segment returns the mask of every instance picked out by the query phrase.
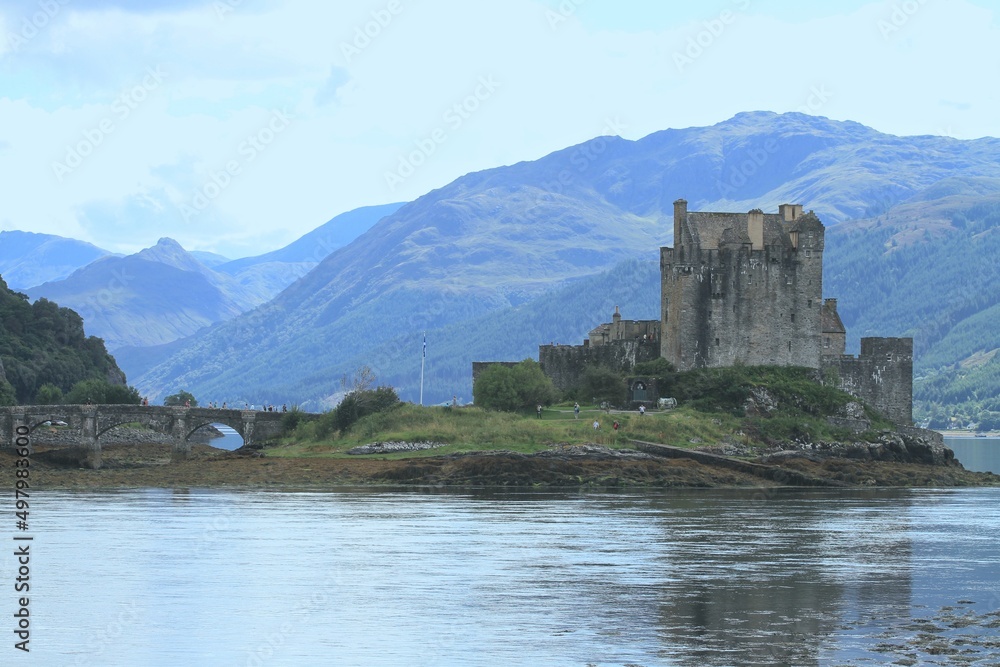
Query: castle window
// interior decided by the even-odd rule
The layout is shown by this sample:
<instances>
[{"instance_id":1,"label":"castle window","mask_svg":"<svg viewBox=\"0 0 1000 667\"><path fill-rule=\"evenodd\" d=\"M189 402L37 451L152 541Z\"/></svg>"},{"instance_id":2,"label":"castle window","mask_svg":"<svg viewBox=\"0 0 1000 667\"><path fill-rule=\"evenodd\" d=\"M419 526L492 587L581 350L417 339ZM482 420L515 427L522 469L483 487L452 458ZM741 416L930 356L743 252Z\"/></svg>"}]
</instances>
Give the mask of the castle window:
<instances>
[{"instance_id":1,"label":"castle window","mask_svg":"<svg viewBox=\"0 0 1000 667\"><path fill-rule=\"evenodd\" d=\"M787 345L788 347L788 352L791 352L792 350L792 345L791 341L788 341Z\"/></svg>"},{"instance_id":2,"label":"castle window","mask_svg":"<svg viewBox=\"0 0 1000 667\"><path fill-rule=\"evenodd\" d=\"M718 346L720 345L720 340L721 339L717 338L715 340L715 345Z\"/></svg>"},{"instance_id":3,"label":"castle window","mask_svg":"<svg viewBox=\"0 0 1000 667\"><path fill-rule=\"evenodd\" d=\"M793 280L791 275L786 275L786 285L791 285L793 284Z\"/></svg>"},{"instance_id":4,"label":"castle window","mask_svg":"<svg viewBox=\"0 0 1000 667\"><path fill-rule=\"evenodd\" d=\"M791 316L791 322L795 323L795 313L792 313Z\"/></svg>"},{"instance_id":5,"label":"castle window","mask_svg":"<svg viewBox=\"0 0 1000 667\"><path fill-rule=\"evenodd\" d=\"M811 308L812 306L812 301L810 298L807 302L807 307Z\"/></svg>"},{"instance_id":6,"label":"castle window","mask_svg":"<svg viewBox=\"0 0 1000 667\"><path fill-rule=\"evenodd\" d=\"M831 343L830 338L828 337L824 337L824 348L829 348Z\"/></svg>"}]
</instances>

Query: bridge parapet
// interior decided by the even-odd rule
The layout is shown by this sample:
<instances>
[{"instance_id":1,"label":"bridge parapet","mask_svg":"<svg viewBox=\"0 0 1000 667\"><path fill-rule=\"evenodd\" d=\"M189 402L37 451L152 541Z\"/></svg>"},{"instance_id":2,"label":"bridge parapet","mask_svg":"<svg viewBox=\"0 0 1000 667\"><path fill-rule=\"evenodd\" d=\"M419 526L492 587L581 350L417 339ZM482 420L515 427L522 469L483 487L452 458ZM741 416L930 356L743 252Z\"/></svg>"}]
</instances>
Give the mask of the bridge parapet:
<instances>
[{"instance_id":1,"label":"bridge parapet","mask_svg":"<svg viewBox=\"0 0 1000 667\"><path fill-rule=\"evenodd\" d=\"M101 467L100 435L122 424L136 423L171 436L174 442L173 455L174 460L185 458L190 452L191 445L188 439L194 431L206 425L217 423L227 425L242 436L245 447L276 438L283 432L283 413L242 410L156 406L116 405L61 405L57 406L16 406L0 408L0 448L14 447L17 427L26 427L32 430L48 422L65 421L68 430L77 434L80 445L86 449L86 464L94 470ZM303 419L315 419L320 415L302 414Z\"/></svg>"}]
</instances>

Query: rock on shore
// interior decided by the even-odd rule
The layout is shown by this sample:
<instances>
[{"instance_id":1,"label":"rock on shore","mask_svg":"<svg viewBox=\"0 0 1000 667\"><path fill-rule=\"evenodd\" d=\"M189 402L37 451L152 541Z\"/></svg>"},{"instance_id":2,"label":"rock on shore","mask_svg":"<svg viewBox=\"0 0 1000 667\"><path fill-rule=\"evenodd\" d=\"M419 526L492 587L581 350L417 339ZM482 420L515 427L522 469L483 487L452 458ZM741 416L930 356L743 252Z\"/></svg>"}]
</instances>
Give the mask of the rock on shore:
<instances>
[{"instance_id":1,"label":"rock on shore","mask_svg":"<svg viewBox=\"0 0 1000 667\"><path fill-rule=\"evenodd\" d=\"M444 446L443 443L425 442L418 442L414 443L399 441L391 441L389 442L377 442L368 444L350 449L346 453L350 455L360 455L385 454L403 452L412 452L432 449Z\"/></svg>"}]
</instances>

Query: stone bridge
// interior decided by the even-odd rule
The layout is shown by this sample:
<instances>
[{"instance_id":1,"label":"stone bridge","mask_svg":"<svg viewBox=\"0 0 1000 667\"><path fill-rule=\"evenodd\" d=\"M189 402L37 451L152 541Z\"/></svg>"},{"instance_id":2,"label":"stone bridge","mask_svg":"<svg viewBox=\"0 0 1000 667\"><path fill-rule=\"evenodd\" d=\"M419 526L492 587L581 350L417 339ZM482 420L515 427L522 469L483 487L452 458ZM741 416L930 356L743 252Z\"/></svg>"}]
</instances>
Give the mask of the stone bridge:
<instances>
[{"instance_id":1,"label":"stone bridge","mask_svg":"<svg viewBox=\"0 0 1000 667\"><path fill-rule=\"evenodd\" d=\"M58 406L19 406L0 408L0 447L12 448L15 442L17 429L27 427L30 431L49 421L65 421L69 430L77 435L79 444L86 449L86 464L95 470L101 466L101 436L112 428L125 424L137 423L173 438L173 459L185 459L191 448L188 437L200 427L215 423L227 425L239 433L246 447L272 439L281 434L284 413L225 409L126 405L62 405ZM319 415L303 414L303 419L314 419Z\"/></svg>"}]
</instances>

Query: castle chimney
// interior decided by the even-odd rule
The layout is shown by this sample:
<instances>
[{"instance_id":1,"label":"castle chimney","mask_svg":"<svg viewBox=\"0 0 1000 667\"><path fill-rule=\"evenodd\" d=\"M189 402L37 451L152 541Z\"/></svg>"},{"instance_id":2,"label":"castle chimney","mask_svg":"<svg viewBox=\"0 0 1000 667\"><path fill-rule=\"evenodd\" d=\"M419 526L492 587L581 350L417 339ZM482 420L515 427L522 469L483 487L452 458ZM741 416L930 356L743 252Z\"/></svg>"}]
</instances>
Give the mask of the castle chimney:
<instances>
[{"instance_id":1,"label":"castle chimney","mask_svg":"<svg viewBox=\"0 0 1000 667\"><path fill-rule=\"evenodd\" d=\"M762 250L764 246L764 214L760 208L749 211L748 216L748 226L747 230L752 246L752 250Z\"/></svg>"},{"instance_id":2,"label":"castle chimney","mask_svg":"<svg viewBox=\"0 0 1000 667\"><path fill-rule=\"evenodd\" d=\"M837 310L837 298L826 298L824 301L824 305L829 309L836 313Z\"/></svg>"},{"instance_id":3,"label":"castle chimney","mask_svg":"<svg viewBox=\"0 0 1000 667\"><path fill-rule=\"evenodd\" d=\"M785 223L793 222L803 214L803 205L797 204L783 204L779 206L779 213Z\"/></svg>"},{"instance_id":4,"label":"castle chimney","mask_svg":"<svg viewBox=\"0 0 1000 667\"><path fill-rule=\"evenodd\" d=\"M612 318L613 323L617 323L620 322L621 318L619 307L620 306L615 306L615 311Z\"/></svg>"},{"instance_id":5,"label":"castle chimney","mask_svg":"<svg viewBox=\"0 0 1000 667\"><path fill-rule=\"evenodd\" d=\"M682 233L682 229L687 217L687 201L682 198L673 202L674 210L674 233L673 246L676 248L681 245L684 241Z\"/></svg>"}]
</instances>

